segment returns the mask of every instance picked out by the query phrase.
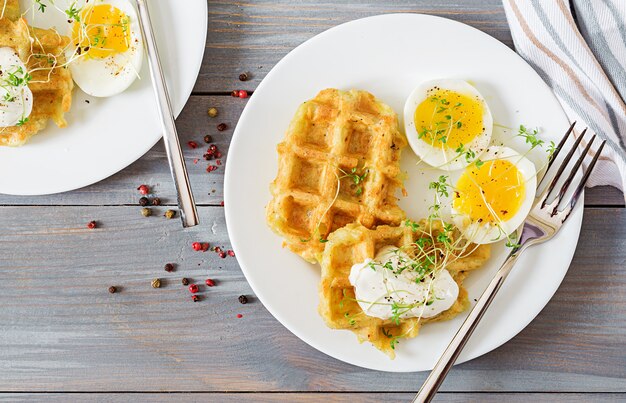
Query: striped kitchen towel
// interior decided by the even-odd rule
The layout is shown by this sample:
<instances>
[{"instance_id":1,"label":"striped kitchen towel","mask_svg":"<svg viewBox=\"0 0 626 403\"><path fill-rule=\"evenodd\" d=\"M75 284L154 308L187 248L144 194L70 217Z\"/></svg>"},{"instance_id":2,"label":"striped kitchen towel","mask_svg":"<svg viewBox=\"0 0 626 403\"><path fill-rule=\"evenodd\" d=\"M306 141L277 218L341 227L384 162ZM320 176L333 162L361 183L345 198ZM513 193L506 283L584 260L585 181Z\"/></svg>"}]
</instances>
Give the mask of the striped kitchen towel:
<instances>
[{"instance_id":1,"label":"striped kitchen towel","mask_svg":"<svg viewBox=\"0 0 626 403\"><path fill-rule=\"evenodd\" d=\"M610 185L624 190L626 182L626 75L626 0L532 0L502 0L517 53L527 61L553 90L571 121L578 121L577 127L586 127L608 141L587 186Z\"/></svg>"}]
</instances>

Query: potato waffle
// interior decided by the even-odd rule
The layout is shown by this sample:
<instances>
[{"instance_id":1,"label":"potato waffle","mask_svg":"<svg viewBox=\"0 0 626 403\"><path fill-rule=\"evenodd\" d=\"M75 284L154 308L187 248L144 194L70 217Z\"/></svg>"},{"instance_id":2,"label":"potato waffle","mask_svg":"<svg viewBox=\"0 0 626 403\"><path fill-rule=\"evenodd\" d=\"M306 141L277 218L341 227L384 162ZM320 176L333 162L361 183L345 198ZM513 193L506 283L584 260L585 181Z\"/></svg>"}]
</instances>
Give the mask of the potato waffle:
<instances>
[{"instance_id":1,"label":"potato waffle","mask_svg":"<svg viewBox=\"0 0 626 403\"><path fill-rule=\"evenodd\" d=\"M285 238L286 247L312 263L320 259L327 236L334 231L350 223L357 222L369 228L379 225L398 225L406 214L397 206L396 190L402 186L399 167L400 153L408 142L398 129L397 115L391 108L378 100L371 93L356 90L342 91L335 89L324 89L312 100L303 103L297 111L288 129L284 141L277 146L279 157L278 175L270 187L273 198L267 207L267 222L274 231Z\"/></svg>"},{"instance_id":2,"label":"potato waffle","mask_svg":"<svg viewBox=\"0 0 626 403\"><path fill-rule=\"evenodd\" d=\"M319 312L329 327L336 329L345 329L353 331L361 342L368 341L391 357L395 358L395 343L400 338L411 338L417 336L421 324L434 321L449 320L469 307L467 292L461 285L466 272L481 267L490 255L490 245L467 245L466 255L451 261L445 266L459 286L459 296L452 307L438 315L430 318L401 318L398 324L391 319L384 320L366 315L356 301L354 289L349 280L350 271L353 265L364 262L368 258L373 258L383 246L409 247L419 238L426 236L436 239L442 227L437 221L430 226L424 219L416 230L411 226L379 226L372 231L359 224L351 224L331 234L324 250L321 262L322 269L319 293L320 297Z\"/></svg>"},{"instance_id":3,"label":"potato waffle","mask_svg":"<svg viewBox=\"0 0 626 403\"><path fill-rule=\"evenodd\" d=\"M65 48L69 43L69 38L60 35L54 30L48 30L29 27L24 19L19 17L19 8L16 0L6 0L4 18L0 18L0 47L8 46L15 50L26 65L32 77L29 86L33 94L33 110L26 123L21 126L9 127L0 129L0 145L9 146L21 146L30 138L46 127L48 120L52 119L58 127L63 127L67 125L64 115L71 107L73 83L69 70L62 66L67 62L63 53Z\"/></svg>"}]
</instances>

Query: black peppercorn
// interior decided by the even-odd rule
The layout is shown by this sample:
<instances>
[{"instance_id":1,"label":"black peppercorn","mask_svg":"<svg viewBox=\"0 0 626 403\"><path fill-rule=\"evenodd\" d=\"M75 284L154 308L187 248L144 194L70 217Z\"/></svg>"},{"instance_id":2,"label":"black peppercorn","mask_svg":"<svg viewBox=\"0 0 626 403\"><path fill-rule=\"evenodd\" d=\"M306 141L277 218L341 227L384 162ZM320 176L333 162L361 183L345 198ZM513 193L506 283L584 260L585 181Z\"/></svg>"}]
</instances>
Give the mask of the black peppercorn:
<instances>
[{"instance_id":1,"label":"black peppercorn","mask_svg":"<svg viewBox=\"0 0 626 403\"><path fill-rule=\"evenodd\" d=\"M155 197L152 201L152 205L156 206L160 206L161 204L161 199L157 197Z\"/></svg>"},{"instance_id":2,"label":"black peppercorn","mask_svg":"<svg viewBox=\"0 0 626 403\"><path fill-rule=\"evenodd\" d=\"M244 295L240 295L238 298L239 302L242 304L247 304L248 302L248 298Z\"/></svg>"},{"instance_id":3,"label":"black peppercorn","mask_svg":"<svg viewBox=\"0 0 626 403\"><path fill-rule=\"evenodd\" d=\"M207 144L212 142L213 141L211 136L209 135L205 135L203 139L206 144L207 142Z\"/></svg>"},{"instance_id":4,"label":"black peppercorn","mask_svg":"<svg viewBox=\"0 0 626 403\"><path fill-rule=\"evenodd\" d=\"M172 272L174 269L174 265L172 263L169 263L165 264L164 268L166 272Z\"/></svg>"},{"instance_id":5,"label":"black peppercorn","mask_svg":"<svg viewBox=\"0 0 626 403\"><path fill-rule=\"evenodd\" d=\"M113 294L114 293L118 290L117 289L115 286L110 286L108 289L109 293Z\"/></svg>"},{"instance_id":6,"label":"black peppercorn","mask_svg":"<svg viewBox=\"0 0 626 403\"><path fill-rule=\"evenodd\" d=\"M223 131L227 129L227 125L225 123L221 123L217 125L217 130L219 131Z\"/></svg>"},{"instance_id":7,"label":"black peppercorn","mask_svg":"<svg viewBox=\"0 0 626 403\"><path fill-rule=\"evenodd\" d=\"M239 80L242 81L247 81L249 77L248 78L248 74L244 72L245 73L240 74L239 76Z\"/></svg>"},{"instance_id":8,"label":"black peppercorn","mask_svg":"<svg viewBox=\"0 0 626 403\"><path fill-rule=\"evenodd\" d=\"M139 205L142 206L147 206L149 203L149 199L145 197L141 197L139 200Z\"/></svg>"},{"instance_id":9,"label":"black peppercorn","mask_svg":"<svg viewBox=\"0 0 626 403\"><path fill-rule=\"evenodd\" d=\"M189 280L186 278L182 278L182 284L185 286L189 285Z\"/></svg>"}]
</instances>

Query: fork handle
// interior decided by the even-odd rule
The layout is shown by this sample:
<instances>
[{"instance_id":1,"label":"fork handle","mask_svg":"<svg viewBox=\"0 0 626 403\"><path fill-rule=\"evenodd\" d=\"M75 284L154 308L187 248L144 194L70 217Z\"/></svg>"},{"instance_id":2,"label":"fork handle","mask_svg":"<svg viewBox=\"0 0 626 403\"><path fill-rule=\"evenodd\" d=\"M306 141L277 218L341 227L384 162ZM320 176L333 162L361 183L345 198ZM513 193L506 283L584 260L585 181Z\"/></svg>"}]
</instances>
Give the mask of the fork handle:
<instances>
[{"instance_id":1,"label":"fork handle","mask_svg":"<svg viewBox=\"0 0 626 403\"><path fill-rule=\"evenodd\" d=\"M149 11L145 0L136 0L140 26L144 40L154 89L158 106L159 116L164 130L163 139L170 168L177 194L177 199L183 227L191 227L199 224L199 219L186 167L177 132L169 95L158 52Z\"/></svg>"},{"instance_id":2,"label":"fork handle","mask_svg":"<svg viewBox=\"0 0 626 403\"><path fill-rule=\"evenodd\" d=\"M498 292L501 286L513 267L521 250L514 250L508 257L489 284L444 352L413 400L413 402L430 402L434 397L449 371L465 346L480 321Z\"/></svg>"}]
</instances>

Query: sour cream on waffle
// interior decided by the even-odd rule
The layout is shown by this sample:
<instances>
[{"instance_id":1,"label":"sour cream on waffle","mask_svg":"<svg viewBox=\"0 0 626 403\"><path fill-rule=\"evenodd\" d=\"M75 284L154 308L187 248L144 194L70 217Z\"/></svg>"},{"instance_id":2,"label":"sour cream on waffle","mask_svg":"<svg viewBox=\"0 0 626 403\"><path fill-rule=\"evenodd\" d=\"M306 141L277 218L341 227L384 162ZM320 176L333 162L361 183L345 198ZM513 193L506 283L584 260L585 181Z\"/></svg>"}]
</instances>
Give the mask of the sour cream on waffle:
<instances>
[{"instance_id":1,"label":"sour cream on waffle","mask_svg":"<svg viewBox=\"0 0 626 403\"><path fill-rule=\"evenodd\" d=\"M433 275L428 275L422 278L414 270L404 269L411 260L407 254L395 246L384 246L373 259L367 259L363 262L352 266L349 279L355 290L355 295L358 303L366 315L383 319L399 318L422 317L426 318L435 316L451 307L458 298L459 287L450 274L446 269L441 269Z\"/></svg>"},{"instance_id":2,"label":"sour cream on waffle","mask_svg":"<svg viewBox=\"0 0 626 403\"><path fill-rule=\"evenodd\" d=\"M33 95L28 85L30 78L26 67L13 49L8 47L2 47L0 50L0 127L21 126L27 122L33 106Z\"/></svg>"}]
</instances>

